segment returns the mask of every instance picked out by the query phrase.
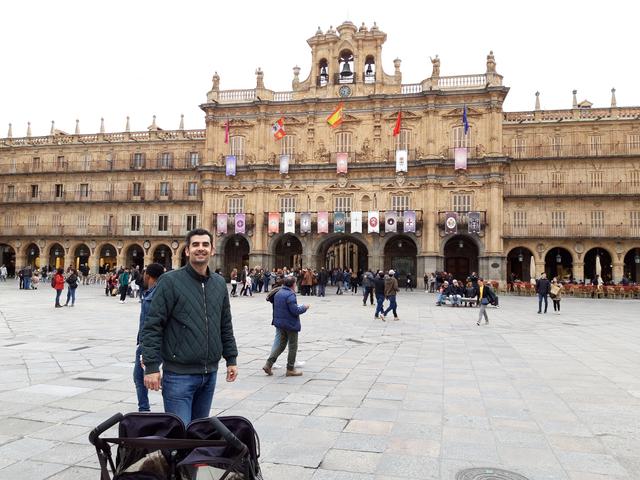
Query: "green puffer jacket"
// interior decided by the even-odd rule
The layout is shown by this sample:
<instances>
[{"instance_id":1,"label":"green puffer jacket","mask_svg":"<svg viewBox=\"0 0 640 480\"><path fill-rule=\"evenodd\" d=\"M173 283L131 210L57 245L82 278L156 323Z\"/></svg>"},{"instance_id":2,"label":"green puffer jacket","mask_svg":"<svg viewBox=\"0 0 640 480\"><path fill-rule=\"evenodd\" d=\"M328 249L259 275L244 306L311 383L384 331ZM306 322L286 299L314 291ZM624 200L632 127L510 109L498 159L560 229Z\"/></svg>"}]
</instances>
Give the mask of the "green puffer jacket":
<instances>
[{"instance_id":1,"label":"green puffer jacket","mask_svg":"<svg viewBox=\"0 0 640 480\"><path fill-rule=\"evenodd\" d=\"M180 374L204 374L217 371L219 361L223 356L226 360L227 366L236 365L237 349L233 331L228 293L224 279L218 274L201 275L188 264L186 266L162 275L159 279L142 333L142 354L146 374L157 373L162 362L164 370Z\"/></svg>"}]
</instances>

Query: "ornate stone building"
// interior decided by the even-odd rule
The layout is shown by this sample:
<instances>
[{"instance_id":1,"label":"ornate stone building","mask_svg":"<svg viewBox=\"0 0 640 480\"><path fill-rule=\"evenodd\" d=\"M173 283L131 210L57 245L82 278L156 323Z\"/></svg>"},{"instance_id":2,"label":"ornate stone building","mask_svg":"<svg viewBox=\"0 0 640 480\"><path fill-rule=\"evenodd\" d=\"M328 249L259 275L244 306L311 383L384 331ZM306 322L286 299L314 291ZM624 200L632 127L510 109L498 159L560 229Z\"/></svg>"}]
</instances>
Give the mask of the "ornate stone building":
<instances>
[{"instance_id":1,"label":"ornate stone building","mask_svg":"<svg viewBox=\"0 0 640 480\"><path fill-rule=\"evenodd\" d=\"M48 136L0 139L1 261L10 265L87 263L96 272L105 265L142 264L156 260L174 268L183 264L184 234L196 224L215 232L217 253L211 264L227 273L234 267L248 265L372 268L392 268L414 277L442 268L462 278L473 270L490 279L530 278L533 269L568 278L592 278L599 267L604 278L619 281L624 274L637 281L640 274L640 108L617 107L613 90L611 108L594 108L586 100L566 110L541 110L538 96L534 112L503 112L502 105L508 93L491 52L484 73L461 76L441 76L441 58L431 58L431 76L416 84L403 84L400 59L393 60L393 73L383 72L380 55L387 35L375 25L369 28L348 22L310 37L311 67L307 79L300 79L300 67L293 68L292 91L276 92L266 88L263 70L256 70L256 89L221 91L217 72L202 108L206 115L205 130L162 130L153 122L148 132L81 134L67 134L53 128ZM367 233L368 212L378 212L380 233ZM407 172L396 170L396 151L407 151ZM276 141L271 126L282 117L286 137ZM454 154L466 151L467 169L454 169ZM326 120L342 104L341 124L333 129ZM235 176L226 175L225 162L231 154L237 160ZM284 212L294 212L294 225L284 226ZM444 224L451 213L458 215L453 229ZM281 157L288 158L289 170L281 174ZM280 213L276 224L269 226L269 213ZM336 167L347 156L346 172ZM317 232L327 218L328 233ZM415 211L415 224L407 226Z\"/></svg>"}]
</instances>

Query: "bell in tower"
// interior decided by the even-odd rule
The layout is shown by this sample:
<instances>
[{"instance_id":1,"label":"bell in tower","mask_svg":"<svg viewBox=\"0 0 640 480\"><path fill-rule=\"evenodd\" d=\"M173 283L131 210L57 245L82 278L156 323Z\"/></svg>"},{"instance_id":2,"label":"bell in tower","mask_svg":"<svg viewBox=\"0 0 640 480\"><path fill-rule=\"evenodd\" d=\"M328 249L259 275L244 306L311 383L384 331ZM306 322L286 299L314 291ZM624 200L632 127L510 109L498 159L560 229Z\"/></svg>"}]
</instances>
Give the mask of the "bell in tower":
<instances>
[{"instance_id":1,"label":"bell in tower","mask_svg":"<svg viewBox=\"0 0 640 480\"><path fill-rule=\"evenodd\" d=\"M342 65L340 72L340 80L345 81L351 80L354 74L351 68L351 63L354 59L353 54L348 50L343 50L340 55L340 62Z\"/></svg>"}]
</instances>

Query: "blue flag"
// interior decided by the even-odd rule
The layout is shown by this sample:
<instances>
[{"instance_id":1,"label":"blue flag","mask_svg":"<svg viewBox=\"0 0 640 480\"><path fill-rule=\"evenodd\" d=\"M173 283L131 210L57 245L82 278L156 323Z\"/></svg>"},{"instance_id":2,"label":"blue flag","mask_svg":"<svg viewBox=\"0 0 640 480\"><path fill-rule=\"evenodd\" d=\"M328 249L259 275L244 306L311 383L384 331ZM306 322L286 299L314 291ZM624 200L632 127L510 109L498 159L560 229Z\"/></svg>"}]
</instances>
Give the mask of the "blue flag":
<instances>
[{"instance_id":1,"label":"blue flag","mask_svg":"<svg viewBox=\"0 0 640 480\"><path fill-rule=\"evenodd\" d=\"M467 134L469 129L469 125L467 117L467 112L466 105L464 105L463 112L463 116L462 120L464 128L464 132L465 136Z\"/></svg>"}]
</instances>

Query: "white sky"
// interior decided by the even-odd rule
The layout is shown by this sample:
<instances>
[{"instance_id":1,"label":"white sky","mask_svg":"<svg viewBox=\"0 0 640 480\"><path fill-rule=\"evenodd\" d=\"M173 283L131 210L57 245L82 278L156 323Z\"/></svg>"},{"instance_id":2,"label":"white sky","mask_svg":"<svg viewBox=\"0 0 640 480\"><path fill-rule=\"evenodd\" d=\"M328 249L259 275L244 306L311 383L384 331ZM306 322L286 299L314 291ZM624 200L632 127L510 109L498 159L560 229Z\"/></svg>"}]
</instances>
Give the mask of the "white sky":
<instances>
[{"instance_id":1,"label":"white sky","mask_svg":"<svg viewBox=\"0 0 640 480\"><path fill-rule=\"evenodd\" d=\"M255 87L255 70L259 65L265 73L265 87L278 91L291 90L292 67L299 64L303 81L310 70L310 49L306 42L320 25L323 31L348 19L358 26L364 21L369 28L375 20L388 39L383 48L383 69L392 74L394 57L402 58L403 83L416 83L431 75L430 55L440 54L442 76L485 72L486 54L493 48L499 72L511 89L504 107L506 111L533 110L535 90L540 90L542 109L570 108L573 88L578 89L578 102L586 98L597 107L609 107L611 87L615 87L619 107L640 105L640 91L636 85L640 68L637 46L639 2L616 0L604 2L566 0L510 1L424 1L335 0L213 1L120 0L94 1L11 0L3 3L0 12L0 42L3 52L0 86L0 138L6 135L9 122L13 123L13 137L25 135L27 120L32 122L33 135L48 135L53 119L57 128L73 134L77 117L82 133L96 133L104 116L106 131L123 131L127 114L131 116L131 130L145 130L156 113L159 127L177 129L181 113L185 113L185 128L204 128L203 112L197 106L205 101L214 69L220 73L222 90Z\"/></svg>"}]
</instances>

